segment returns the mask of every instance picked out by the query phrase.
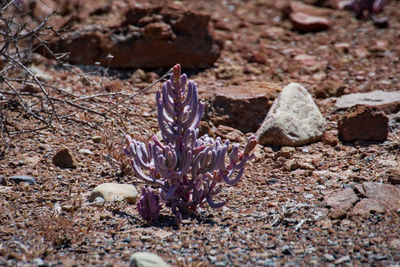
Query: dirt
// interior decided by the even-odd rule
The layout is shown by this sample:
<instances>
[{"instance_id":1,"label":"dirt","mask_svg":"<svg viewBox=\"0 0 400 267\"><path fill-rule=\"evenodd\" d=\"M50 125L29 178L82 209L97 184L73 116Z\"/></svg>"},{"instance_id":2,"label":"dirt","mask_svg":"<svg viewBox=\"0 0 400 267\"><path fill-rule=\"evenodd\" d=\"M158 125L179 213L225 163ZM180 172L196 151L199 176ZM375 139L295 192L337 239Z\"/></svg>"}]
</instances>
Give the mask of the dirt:
<instances>
[{"instance_id":1,"label":"dirt","mask_svg":"<svg viewBox=\"0 0 400 267\"><path fill-rule=\"evenodd\" d=\"M7 115L7 127L1 142L4 153L0 161L0 266L86 266L127 266L133 252L144 251L156 253L173 266L220 266L329 265L399 266L400 260L400 217L399 203L386 203L361 193L361 188L375 182L400 188L393 175L400 166L398 125L394 124L385 142L358 141L349 143L338 140L337 122L346 110L339 111L326 104L325 98L345 94L378 90L399 91L400 55L400 1L391 1L383 13L389 18L389 27L380 30L369 20L357 20L350 11L330 9L328 30L303 34L292 30L289 18L279 7L282 1L231 0L221 1L189 1L173 1L173 5L209 14L214 35L223 45L220 56L211 68L183 70L199 85L201 97L208 98L219 88L242 86L246 91L250 82L270 82L282 87L292 82L301 83L315 97L317 105L328 122L326 133L321 141L292 149L258 146L255 160L249 163L241 182L235 186L226 186L219 196L219 200L227 200L227 206L215 211L205 205L196 217L185 218L178 229L169 210L164 207L158 220L149 225L141 219L135 206L124 202L88 203L90 192L101 183L132 183L139 191L143 184L134 176L121 152L122 132L128 133L137 139L147 140L158 131L154 98L160 82L145 91L141 91L164 74L167 69L112 69L107 72L101 66L72 66L72 71L62 69L56 61L34 54L33 64L47 75L46 83L66 91L50 90L53 97L101 95L81 102L81 108L57 101L54 106L60 120L53 115L54 129L27 115L15 105L1 103L2 113ZM327 198L349 188L354 197L346 210L327 205ZM60 168L53 163L53 156L65 147L73 155L75 168ZM36 184L12 182L12 175L28 175L35 178ZM113 21L112 14L118 15L118 1L114 1L110 12L96 13ZM371 208L371 212L350 211L360 203ZM103 111L114 108L106 117L95 114L92 109ZM213 134L229 135L228 124ZM231 131L237 140L245 140L236 129ZM134 93L135 96L115 107L117 103ZM3 83L0 91L7 100L6 87ZM116 158L113 167L106 155ZM42 106L43 110L53 110L48 106Z\"/></svg>"}]
</instances>

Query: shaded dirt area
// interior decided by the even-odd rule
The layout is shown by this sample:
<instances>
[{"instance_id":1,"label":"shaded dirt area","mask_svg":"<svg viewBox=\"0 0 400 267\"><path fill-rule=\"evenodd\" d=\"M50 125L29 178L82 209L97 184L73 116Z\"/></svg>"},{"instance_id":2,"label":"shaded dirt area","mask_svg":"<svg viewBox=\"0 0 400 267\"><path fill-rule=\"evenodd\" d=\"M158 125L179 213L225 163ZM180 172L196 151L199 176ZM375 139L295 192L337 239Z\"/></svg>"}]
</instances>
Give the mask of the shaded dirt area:
<instances>
[{"instance_id":1,"label":"shaded dirt area","mask_svg":"<svg viewBox=\"0 0 400 267\"><path fill-rule=\"evenodd\" d=\"M302 33L293 30L287 13L282 10L280 1L245 1L237 0L215 1L161 1L163 5L171 4L176 8L186 8L209 15L211 33L216 39L215 46L221 45L220 56L210 68L200 69L198 64L194 64L195 69L182 69L199 84L200 97L207 101L207 120L225 122L209 129L214 134L230 138L244 145L246 138L256 131L255 125L251 130L242 129L248 124L215 118L221 115L211 102L215 94L223 88L239 86L247 93L264 81L282 87L292 82L301 83L313 96L327 122L327 133L321 141L292 149L283 149L279 147L257 146L256 159L249 163L241 182L236 186L224 188L218 199L227 201L227 205L217 211L205 206L196 218L185 218L178 230L169 209L164 208L158 221L148 225L141 219L135 206L122 202L88 203L90 192L101 183L133 183L139 191L143 183L134 177L121 151L123 132L145 141L158 131L155 93L161 86L161 82L148 89L149 85L167 72L169 68L115 69L98 66L74 65L67 71L55 60L35 54L31 62L40 72L44 82L60 90L50 89L51 96L70 102L53 101L60 121L54 117L54 129L29 130L46 126L19 108L18 99L9 102L8 87L2 83L0 103L5 124L1 141L3 154L0 161L0 266L48 265L53 266L91 265L100 266L127 266L131 255L138 251L155 252L173 266L225 266L326 265L330 264L351 265L398 266L400 259L400 198L397 194L400 158L399 120L389 118L390 131L384 142L359 141L347 143L338 139L338 120L347 110L337 110L328 98L353 93L378 90L398 92L400 81L400 1L391 1L383 13L389 18L389 28L377 29L370 20L357 20L351 12L329 8L321 11L329 20L329 29L320 32ZM120 13L130 6L123 1L114 1L105 8L101 6L91 13L77 4L71 5L78 13L65 11L60 18L71 16L69 31L100 21L114 25L120 23ZM53 163L53 155L63 147L67 147L75 159L74 168L60 168ZM13 175L28 175L35 178L36 184L12 182ZM268 108L278 93L274 90L267 102ZM116 158L113 167L106 155ZM24 96L32 102L37 101L34 97ZM385 198L390 190L393 198ZM373 183L384 183L388 188ZM254 108L255 113L264 111Z\"/></svg>"}]
</instances>

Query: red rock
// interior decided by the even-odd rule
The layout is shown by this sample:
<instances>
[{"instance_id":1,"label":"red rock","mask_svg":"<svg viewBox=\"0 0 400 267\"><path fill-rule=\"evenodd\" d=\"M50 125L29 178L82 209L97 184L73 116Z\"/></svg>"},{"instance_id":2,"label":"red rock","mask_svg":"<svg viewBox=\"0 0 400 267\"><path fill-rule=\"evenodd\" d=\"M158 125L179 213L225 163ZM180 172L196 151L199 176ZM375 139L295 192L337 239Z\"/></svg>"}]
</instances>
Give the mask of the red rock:
<instances>
[{"instance_id":1,"label":"red rock","mask_svg":"<svg viewBox=\"0 0 400 267\"><path fill-rule=\"evenodd\" d=\"M233 142L241 143L245 143L245 138L244 134L240 131L231 127L223 125L219 125L217 128L216 135L219 136L224 139L228 139Z\"/></svg>"},{"instance_id":2,"label":"red rock","mask_svg":"<svg viewBox=\"0 0 400 267\"><path fill-rule=\"evenodd\" d=\"M213 131L209 125L206 121L200 121L198 128L199 128L199 137L204 135L206 134L211 137L215 137L215 135Z\"/></svg>"},{"instance_id":3,"label":"red rock","mask_svg":"<svg viewBox=\"0 0 400 267\"><path fill-rule=\"evenodd\" d=\"M321 31L329 29L330 25L330 21L324 17L312 16L302 13L292 13L290 14L290 18L293 28L293 30L304 32L312 32Z\"/></svg>"},{"instance_id":4,"label":"red rock","mask_svg":"<svg viewBox=\"0 0 400 267\"><path fill-rule=\"evenodd\" d=\"M369 50L372 52L379 53L383 53L387 51L388 51L388 42L384 40L376 40L370 48Z\"/></svg>"},{"instance_id":5,"label":"red rock","mask_svg":"<svg viewBox=\"0 0 400 267\"><path fill-rule=\"evenodd\" d=\"M346 217L347 215L347 211L341 208L335 208L331 210L328 215L329 217L330 218L334 220L335 219L342 219Z\"/></svg>"},{"instance_id":6,"label":"red rock","mask_svg":"<svg viewBox=\"0 0 400 267\"><path fill-rule=\"evenodd\" d=\"M53 38L49 44L50 49L56 53L69 52L69 57L64 59L71 63L92 65L96 62L112 67L127 68L169 68L178 62L185 68L204 68L212 65L220 55L220 44L213 39L209 26L209 15L193 11L173 8L151 7L153 8L136 7L129 10L125 15L125 20L114 27L103 25L89 25ZM113 60L109 61L108 55L114 55Z\"/></svg>"},{"instance_id":7,"label":"red rock","mask_svg":"<svg viewBox=\"0 0 400 267\"><path fill-rule=\"evenodd\" d=\"M366 198L378 200L387 210L396 210L400 209L400 189L393 185L374 182L365 182L361 185L356 185L356 188L359 193Z\"/></svg>"},{"instance_id":8,"label":"red rock","mask_svg":"<svg viewBox=\"0 0 400 267\"><path fill-rule=\"evenodd\" d=\"M351 188L346 188L327 197L324 201L326 204L328 206L335 209L347 210L353 207L354 203L356 203L359 199L357 195L355 193Z\"/></svg>"},{"instance_id":9,"label":"red rock","mask_svg":"<svg viewBox=\"0 0 400 267\"><path fill-rule=\"evenodd\" d=\"M382 202L376 199L372 199L366 198L368 199L363 199L355 205L351 212L351 215L361 216L363 217L367 217L369 216L371 212L382 213L386 212L385 211L385 207Z\"/></svg>"},{"instance_id":10,"label":"red rock","mask_svg":"<svg viewBox=\"0 0 400 267\"><path fill-rule=\"evenodd\" d=\"M322 137L322 142L327 145L333 146L333 147L337 145L339 143L339 139L338 139L337 135L335 135L332 131L328 131L324 133Z\"/></svg>"},{"instance_id":11,"label":"red rock","mask_svg":"<svg viewBox=\"0 0 400 267\"><path fill-rule=\"evenodd\" d=\"M299 54L295 56L294 57L293 59L300 64L301 64L301 68L307 70L307 71L312 73L316 72L320 70L324 70L326 68L327 62L324 60L318 60L317 57L311 55L305 54Z\"/></svg>"},{"instance_id":12,"label":"red rock","mask_svg":"<svg viewBox=\"0 0 400 267\"><path fill-rule=\"evenodd\" d=\"M392 185L400 184L400 169L398 168L391 168L386 171L386 175L389 183L394 184Z\"/></svg>"},{"instance_id":13,"label":"red rock","mask_svg":"<svg viewBox=\"0 0 400 267\"><path fill-rule=\"evenodd\" d=\"M239 86L221 87L216 89L215 96L211 100L212 112L211 121L217 126L223 124L240 130L243 132L255 132L261 124L274 100L282 89L277 84L264 82L250 82L243 86Z\"/></svg>"},{"instance_id":14,"label":"red rock","mask_svg":"<svg viewBox=\"0 0 400 267\"><path fill-rule=\"evenodd\" d=\"M344 114L338 123L339 136L343 141L348 142L359 140L374 141L386 141L388 134L388 118L383 112L379 111L375 108L361 105L357 105Z\"/></svg>"},{"instance_id":15,"label":"red rock","mask_svg":"<svg viewBox=\"0 0 400 267\"><path fill-rule=\"evenodd\" d=\"M350 215L355 216L359 216L368 217L372 212L381 213L400 210L400 189L395 186L387 184L372 182L365 182L362 184L358 184L355 186L355 190L347 188L332 195L327 197L324 201L326 205L332 208L329 216L333 219L340 218L346 215L345 211L351 209ZM355 192L363 198L358 202L359 198Z\"/></svg>"}]
</instances>

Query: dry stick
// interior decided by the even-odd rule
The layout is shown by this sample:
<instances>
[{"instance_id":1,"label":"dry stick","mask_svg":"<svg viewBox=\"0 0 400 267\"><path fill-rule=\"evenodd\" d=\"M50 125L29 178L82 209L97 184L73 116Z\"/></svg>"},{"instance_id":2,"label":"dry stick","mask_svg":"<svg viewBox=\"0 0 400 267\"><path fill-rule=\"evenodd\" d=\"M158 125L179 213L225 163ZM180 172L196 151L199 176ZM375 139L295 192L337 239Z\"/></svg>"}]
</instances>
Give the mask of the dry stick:
<instances>
[{"instance_id":1,"label":"dry stick","mask_svg":"<svg viewBox=\"0 0 400 267\"><path fill-rule=\"evenodd\" d=\"M47 125L48 128L49 126L53 128L51 124L48 123L45 119L38 115L33 113L27 106L25 102L22 98L21 96L16 90L8 81L5 77L4 82L15 92L11 94L14 95L15 95L19 98L22 103L21 103L25 111L26 112L34 117L38 119Z\"/></svg>"},{"instance_id":2,"label":"dry stick","mask_svg":"<svg viewBox=\"0 0 400 267\"><path fill-rule=\"evenodd\" d=\"M10 135L13 135L17 134L26 133L34 132L46 129L49 127L47 126L43 126L45 127L41 127L33 129L21 130L17 131L9 132Z\"/></svg>"},{"instance_id":3,"label":"dry stick","mask_svg":"<svg viewBox=\"0 0 400 267\"><path fill-rule=\"evenodd\" d=\"M110 93L103 93L92 95L85 96L76 98L76 99L71 100L71 102L81 101L82 100L86 100L103 96L119 96L117 95L129 96L129 94L124 92L112 92Z\"/></svg>"},{"instance_id":4,"label":"dry stick","mask_svg":"<svg viewBox=\"0 0 400 267\"><path fill-rule=\"evenodd\" d=\"M151 84L140 91L131 95L128 97L120 101L116 104L107 110L106 111L104 114L106 114L112 110L116 108L121 104L133 98L138 95L143 93L154 86L156 84L166 77L171 73L173 68L170 69L170 70L158 79Z\"/></svg>"},{"instance_id":5,"label":"dry stick","mask_svg":"<svg viewBox=\"0 0 400 267\"><path fill-rule=\"evenodd\" d=\"M71 101L63 99L53 98L55 97L50 97L50 99L56 102L61 102L68 105L75 107L82 110L90 112L108 119L109 117L102 112L97 111L93 109L74 103ZM38 98L42 99L44 98L40 95L30 93L26 92L19 92L19 93L14 90L13 91L15 92L5 91L0 91L0 93L8 95L17 95L20 99L22 95L23 96L29 96ZM119 114L114 112L110 112L113 114L117 116L119 116ZM128 121L132 123L134 122Z\"/></svg>"},{"instance_id":6,"label":"dry stick","mask_svg":"<svg viewBox=\"0 0 400 267\"><path fill-rule=\"evenodd\" d=\"M30 74L46 97L50 104L53 110L53 114L54 114L58 121L60 121L60 120L56 112L56 110L53 103L48 94L48 93L43 86L39 80L37 79L36 74L32 73L25 65L20 62L15 60L9 56L7 55L2 55L4 56L9 60L16 64L22 68L29 74ZM51 123L51 119L49 125L53 128L54 128Z\"/></svg>"}]
</instances>

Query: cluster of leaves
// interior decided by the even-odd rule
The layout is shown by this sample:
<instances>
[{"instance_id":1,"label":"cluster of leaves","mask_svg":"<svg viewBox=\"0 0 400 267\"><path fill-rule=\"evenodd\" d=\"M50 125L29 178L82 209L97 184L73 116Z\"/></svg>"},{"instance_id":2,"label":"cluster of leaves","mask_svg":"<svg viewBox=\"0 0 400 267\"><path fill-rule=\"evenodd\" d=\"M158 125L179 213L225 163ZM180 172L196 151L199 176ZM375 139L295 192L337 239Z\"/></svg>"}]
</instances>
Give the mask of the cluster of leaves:
<instances>
[{"instance_id":1,"label":"cluster of leaves","mask_svg":"<svg viewBox=\"0 0 400 267\"><path fill-rule=\"evenodd\" d=\"M157 92L156 97L158 112L158 123L164 142L153 136L152 141L146 144L126 136L125 154L129 157L133 170L138 177L147 183L159 186L158 192L148 187L142 189L142 196L138 203L138 209L141 216L148 221L155 220L158 216L161 208L160 201L170 208L176 219L178 226L182 219L182 215L196 213L199 206L207 202L211 208L221 208L226 202L214 203L214 197L221 192L223 183L233 185L239 182L243 174L246 162L255 156L251 152L256 144L255 136L250 137L243 152L239 152L239 145L233 144L228 163L225 163L229 144L229 140L222 142L220 138L214 139L206 135L199 137L198 125L203 114L204 104L199 101L197 84L192 81L187 82L186 74L181 75L181 69L178 63L173 69L170 79L162 85L162 91Z\"/></svg>"}]
</instances>

